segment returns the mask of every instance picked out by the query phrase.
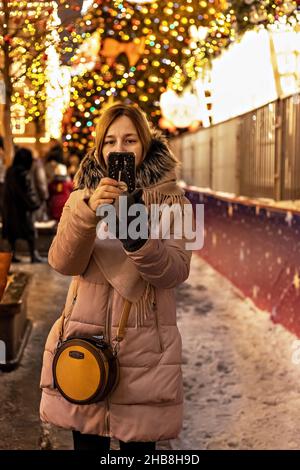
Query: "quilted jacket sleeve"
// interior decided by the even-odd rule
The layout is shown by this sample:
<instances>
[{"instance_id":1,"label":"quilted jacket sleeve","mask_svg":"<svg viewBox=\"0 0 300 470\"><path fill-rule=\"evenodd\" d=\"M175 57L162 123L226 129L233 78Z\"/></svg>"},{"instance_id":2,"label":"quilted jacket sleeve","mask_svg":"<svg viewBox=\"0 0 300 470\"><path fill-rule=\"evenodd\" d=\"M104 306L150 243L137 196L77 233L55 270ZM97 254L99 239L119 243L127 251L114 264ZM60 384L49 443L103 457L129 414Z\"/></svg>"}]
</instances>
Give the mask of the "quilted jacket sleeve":
<instances>
[{"instance_id":1,"label":"quilted jacket sleeve","mask_svg":"<svg viewBox=\"0 0 300 470\"><path fill-rule=\"evenodd\" d=\"M185 281L189 275L192 252L191 250L186 249L186 243L190 243L191 239L186 239L184 236L180 239L175 239L171 231L171 235L169 239L153 239L149 238L145 244L138 250L132 252L126 251L127 255L134 263L143 278L154 286L166 289L175 287ZM192 220L193 230L195 227L195 221ZM185 203L190 204L185 197Z\"/></svg>"},{"instance_id":2,"label":"quilted jacket sleeve","mask_svg":"<svg viewBox=\"0 0 300 470\"><path fill-rule=\"evenodd\" d=\"M74 191L70 196L64 207L62 215L58 226L57 233L51 245L48 256L49 263L54 269L62 274L74 276L82 274L88 265L94 246L96 235L96 227L98 219L94 212L88 206L81 191Z\"/></svg>"}]
</instances>

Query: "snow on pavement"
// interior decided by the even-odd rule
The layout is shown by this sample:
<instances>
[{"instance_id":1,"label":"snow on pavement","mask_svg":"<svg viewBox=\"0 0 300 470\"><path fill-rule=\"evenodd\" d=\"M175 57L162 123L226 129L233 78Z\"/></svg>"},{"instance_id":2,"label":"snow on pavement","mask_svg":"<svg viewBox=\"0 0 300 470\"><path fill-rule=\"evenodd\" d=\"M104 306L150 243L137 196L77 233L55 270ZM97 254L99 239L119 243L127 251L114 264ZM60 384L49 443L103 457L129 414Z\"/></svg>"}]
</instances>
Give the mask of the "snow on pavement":
<instances>
[{"instance_id":1,"label":"snow on pavement","mask_svg":"<svg viewBox=\"0 0 300 470\"><path fill-rule=\"evenodd\" d=\"M296 337L281 326L272 323L268 313L258 310L249 299L245 299L233 285L218 273L197 255L193 255L190 278L177 289L178 324L183 340L183 367L185 398L184 426L179 438L171 441L172 449L300 449L300 364L295 364L292 360Z\"/></svg>"}]
</instances>

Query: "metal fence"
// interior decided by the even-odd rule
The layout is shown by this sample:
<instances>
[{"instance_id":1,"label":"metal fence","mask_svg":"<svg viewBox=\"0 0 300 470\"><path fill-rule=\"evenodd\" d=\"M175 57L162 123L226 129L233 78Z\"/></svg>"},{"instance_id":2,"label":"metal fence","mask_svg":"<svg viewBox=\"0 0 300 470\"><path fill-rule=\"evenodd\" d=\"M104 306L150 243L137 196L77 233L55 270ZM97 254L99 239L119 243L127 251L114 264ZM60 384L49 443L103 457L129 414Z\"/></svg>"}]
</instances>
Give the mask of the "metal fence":
<instances>
[{"instance_id":1,"label":"metal fence","mask_svg":"<svg viewBox=\"0 0 300 470\"><path fill-rule=\"evenodd\" d=\"M281 151L282 169L283 191L284 199L296 199L300 197L300 95L295 95L297 96L290 97L282 102L282 134Z\"/></svg>"},{"instance_id":2,"label":"metal fence","mask_svg":"<svg viewBox=\"0 0 300 470\"><path fill-rule=\"evenodd\" d=\"M295 95L274 102L243 115L191 134L185 134L171 140L172 149L182 163L181 173L180 177L191 185L210 188L217 191L224 191L244 196L272 198L276 200L300 199L300 95Z\"/></svg>"},{"instance_id":3,"label":"metal fence","mask_svg":"<svg viewBox=\"0 0 300 470\"><path fill-rule=\"evenodd\" d=\"M273 188L276 176L275 169L275 153L276 144L275 140L276 118L276 104L272 103L251 113L244 115L239 122L238 147L240 154L240 193L249 196L254 196L273 197Z\"/></svg>"}]
</instances>

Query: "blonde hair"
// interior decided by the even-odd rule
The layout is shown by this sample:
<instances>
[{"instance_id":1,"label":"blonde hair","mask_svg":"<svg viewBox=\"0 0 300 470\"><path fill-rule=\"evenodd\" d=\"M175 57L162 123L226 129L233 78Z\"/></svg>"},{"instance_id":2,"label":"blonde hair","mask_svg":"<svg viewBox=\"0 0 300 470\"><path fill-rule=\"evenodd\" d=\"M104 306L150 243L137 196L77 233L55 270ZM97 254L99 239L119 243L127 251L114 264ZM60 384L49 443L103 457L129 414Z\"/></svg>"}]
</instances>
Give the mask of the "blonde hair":
<instances>
[{"instance_id":1,"label":"blonde hair","mask_svg":"<svg viewBox=\"0 0 300 470\"><path fill-rule=\"evenodd\" d=\"M111 124L120 116L126 116L131 120L135 127L142 144L143 155L142 156L143 160L146 155L151 144L152 134L150 125L145 115L139 107L117 103L106 109L101 116L97 124L96 129L95 148L96 146L95 155L102 169L106 170L106 164L102 152L106 134Z\"/></svg>"}]
</instances>

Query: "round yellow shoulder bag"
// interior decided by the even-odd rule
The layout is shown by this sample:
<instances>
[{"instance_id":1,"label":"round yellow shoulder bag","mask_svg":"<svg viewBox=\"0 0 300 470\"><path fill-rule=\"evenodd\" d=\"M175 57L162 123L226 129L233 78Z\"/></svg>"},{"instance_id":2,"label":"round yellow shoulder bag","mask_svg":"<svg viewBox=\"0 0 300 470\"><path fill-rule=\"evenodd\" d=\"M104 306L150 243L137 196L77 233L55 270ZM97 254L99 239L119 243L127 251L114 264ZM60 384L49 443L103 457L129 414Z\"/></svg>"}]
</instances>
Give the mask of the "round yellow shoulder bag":
<instances>
[{"instance_id":1,"label":"round yellow shoulder bag","mask_svg":"<svg viewBox=\"0 0 300 470\"><path fill-rule=\"evenodd\" d=\"M72 403L81 404L88 404L97 402L105 399L116 387L119 381L119 362L117 356L119 349L119 344L123 339L126 326L131 306L131 302L125 300L116 337L114 339L114 348L110 343L106 341L102 332L98 336L86 337L71 337L62 341L64 324L66 318L64 310L62 317L58 344L52 365L54 384L64 398ZM78 284L76 284L72 306L74 305L77 295ZM70 311L68 317L72 314Z\"/></svg>"}]
</instances>

